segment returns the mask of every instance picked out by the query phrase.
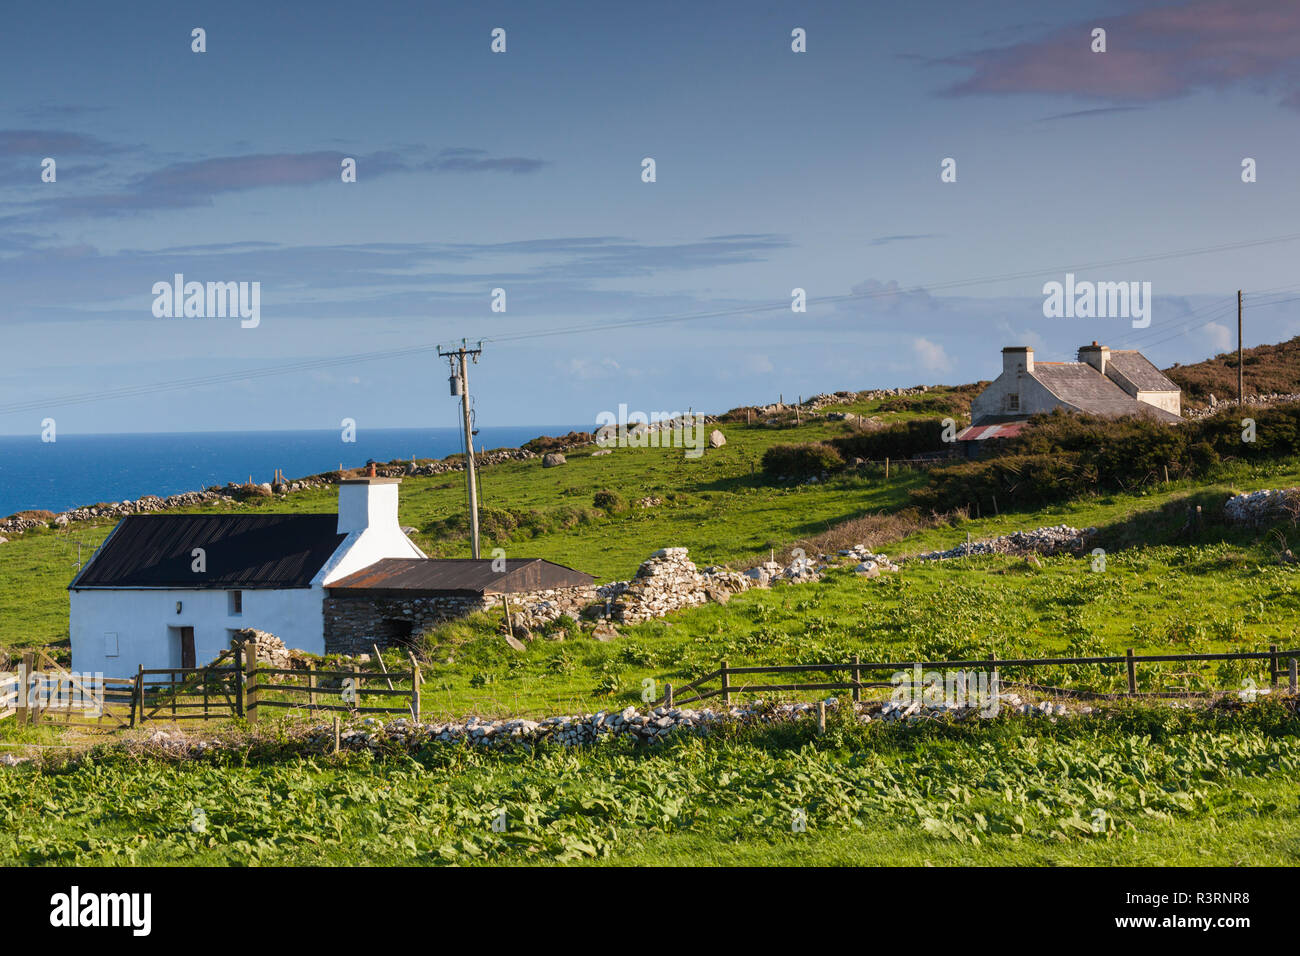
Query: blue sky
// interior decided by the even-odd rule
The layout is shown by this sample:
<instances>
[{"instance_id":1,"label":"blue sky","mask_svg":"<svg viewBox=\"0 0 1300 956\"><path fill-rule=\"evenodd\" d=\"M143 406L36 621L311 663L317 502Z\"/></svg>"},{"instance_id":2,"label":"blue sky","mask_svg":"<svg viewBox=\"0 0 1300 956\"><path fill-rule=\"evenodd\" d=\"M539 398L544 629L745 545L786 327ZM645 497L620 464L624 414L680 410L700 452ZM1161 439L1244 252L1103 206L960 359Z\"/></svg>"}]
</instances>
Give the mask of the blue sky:
<instances>
[{"instance_id":1,"label":"blue sky","mask_svg":"<svg viewBox=\"0 0 1300 956\"><path fill-rule=\"evenodd\" d=\"M1112 3L561 3L474 4L48 3L39 17L12 17L0 39L0 283L1 433L36 433L47 416L65 433L334 427L347 416L364 428L456 424L443 361L428 352L245 377L233 373L483 338L485 353L470 377L480 424L581 424L607 409L712 410L835 389L978 380L996 375L1002 345L1033 344L1043 358L1063 359L1088 340L1141 347L1161 366L1226 350L1235 335L1234 290L1247 289L1247 345L1300 335L1298 240L1175 257L1168 254L1295 234L1300 175L1300 4L1282 0ZM1138 333L1123 319L1044 319L1042 285L1075 265L1081 279L1152 282L1153 326ZM188 280L261 282L261 321L154 318L152 286L180 271ZM713 312L725 315L619 329L629 321ZM797 286L812 299L805 315L778 308ZM149 386L212 376L220 383L159 390ZM358 182L340 182L341 157L357 159ZM1091 29L1107 29L1107 53L1090 53ZM1257 159L1258 182L1241 182L1242 157ZM490 312L492 288L506 288L508 312ZM507 30L507 53L490 52L492 28ZM807 53L790 51L792 28L807 29ZM944 157L957 159L957 182L939 181ZM41 159L56 158L57 182L41 182ZM641 159L656 159L657 183L641 182ZM192 28L206 29L207 53L191 52ZM589 332L518 338L579 325Z\"/></svg>"}]
</instances>

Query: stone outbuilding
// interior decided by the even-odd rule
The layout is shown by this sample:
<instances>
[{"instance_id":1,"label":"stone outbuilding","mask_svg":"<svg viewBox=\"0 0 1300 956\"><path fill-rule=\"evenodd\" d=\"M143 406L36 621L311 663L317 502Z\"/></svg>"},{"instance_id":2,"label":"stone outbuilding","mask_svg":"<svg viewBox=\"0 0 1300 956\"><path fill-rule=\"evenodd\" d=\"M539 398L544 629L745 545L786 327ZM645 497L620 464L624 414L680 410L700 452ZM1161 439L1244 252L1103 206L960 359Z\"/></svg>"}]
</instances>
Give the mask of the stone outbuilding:
<instances>
[{"instance_id":1,"label":"stone outbuilding","mask_svg":"<svg viewBox=\"0 0 1300 956\"><path fill-rule=\"evenodd\" d=\"M428 627L480 611L502 607L503 597L511 607L545 605L557 616L563 612L575 617L599 598L593 576L543 559L386 559L328 585L324 603L324 642L326 653L355 653L368 651L373 642L382 647L406 644Z\"/></svg>"}]
</instances>

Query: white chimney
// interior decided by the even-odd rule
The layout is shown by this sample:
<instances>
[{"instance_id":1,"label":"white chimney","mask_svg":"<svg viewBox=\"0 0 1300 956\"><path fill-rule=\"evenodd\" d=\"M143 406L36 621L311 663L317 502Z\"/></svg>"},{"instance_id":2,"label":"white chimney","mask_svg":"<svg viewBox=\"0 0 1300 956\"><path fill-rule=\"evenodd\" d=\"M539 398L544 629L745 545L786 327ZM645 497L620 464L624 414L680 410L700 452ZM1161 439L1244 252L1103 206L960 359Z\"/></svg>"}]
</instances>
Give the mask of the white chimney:
<instances>
[{"instance_id":1,"label":"white chimney","mask_svg":"<svg viewBox=\"0 0 1300 956\"><path fill-rule=\"evenodd\" d=\"M398 529L398 486L401 482L400 478L369 477L356 479L345 479L339 482L338 532L342 534L365 531L369 529Z\"/></svg>"},{"instance_id":2,"label":"white chimney","mask_svg":"<svg viewBox=\"0 0 1300 956\"><path fill-rule=\"evenodd\" d=\"M1034 370L1034 353L1032 347L1006 347L1002 349L1003 372L1015 378L1018 373L1027 373L1032 374Z\"/></svg>"},{"instance_id":3,"label":"white chimney","mask_svg":"<svg viewBox=\"0 0 1300 956\"><path fill-rule=\"evenodd\" d=\"M1090 346L1081 347L1078 351L1078 360L1083 363L1089 364L1102 374L1106 374L1110 356L1110 349L1105 346L1101 346L1094 340Z\"/></svg>"}]
</instances>

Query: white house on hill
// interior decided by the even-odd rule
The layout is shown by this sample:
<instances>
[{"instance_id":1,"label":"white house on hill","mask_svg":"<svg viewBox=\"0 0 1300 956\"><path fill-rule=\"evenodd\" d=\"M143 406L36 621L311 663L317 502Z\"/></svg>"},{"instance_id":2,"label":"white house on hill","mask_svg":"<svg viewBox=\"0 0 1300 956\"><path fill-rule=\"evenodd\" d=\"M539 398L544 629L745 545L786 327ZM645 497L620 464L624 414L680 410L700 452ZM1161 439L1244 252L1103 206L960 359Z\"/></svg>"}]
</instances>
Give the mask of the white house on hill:
<instances>
[{"instance_id":1,"label":"white house on hill","mask_svg":"<svg viewBox=\"0 0 1300 956\"><path fill-rule=\"evenodd\" d=\"M229 645L233 631L252 626L275 634L289 646L315 653L324 653L324 588L386 558L423 559L427 558L398 525L398 478L361 478L340 482L338 514L210 515L143 515L124 518L70 584L70 632L73 670L113 677L132 677L138 668L191 667L208 662Z\"/></svg>"},{"instance_id":2,"label":"white house on hill","mask_svg":"<svg viewBox=\"0 0 1300 956\"><path fill-rule=\"evenodd\" d=\"M1181 421L1181 390L1137 350L1112 350L1095 342L1079 349L1077 362L1036 362L1032 347L1009 347L1002 350L1003 371L971 404L972 428L983 428L1059 409L1111 417L1142 415L1169 422Z\"/></svg>"}]
</instances>

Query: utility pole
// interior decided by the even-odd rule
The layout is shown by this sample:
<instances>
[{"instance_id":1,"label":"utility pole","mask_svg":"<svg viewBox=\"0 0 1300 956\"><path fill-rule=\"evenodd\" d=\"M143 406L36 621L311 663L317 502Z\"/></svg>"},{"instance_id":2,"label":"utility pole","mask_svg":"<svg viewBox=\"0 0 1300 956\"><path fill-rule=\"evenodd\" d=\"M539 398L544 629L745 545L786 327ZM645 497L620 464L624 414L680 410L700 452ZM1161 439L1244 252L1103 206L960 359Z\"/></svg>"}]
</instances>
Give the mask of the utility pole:
<instances>
[{"instance_id":1,"label":"utility pole","mask_svg":"<svg viewBox=\"0 0 1300 956\"><path fill-rule=\"evenodd\" d=\"M1239 407L1244 405L1244 376L1242 334L1242 291L1238 289L1237 298L1237 321L1238 343L1237 355L1238 359L1238 401Z\"/></svg>"},{"instance_id":2,"label":"utility pole","mask_svg":"<svg viewBox=\"0 0 1300 956\"><path fill-rule=\"evenodd\" d=\"M472 357L476 364L481 351L481 342L478 348L468 349L463 339L462 346L454 351L446 352L439 349L439 357L447 357L451 360L452 372L450 380L451 394L461 396L466 456L466 472L473 559L480 559L478 501L468 376L468 358Z\"/></svg>"}]
</instances>

